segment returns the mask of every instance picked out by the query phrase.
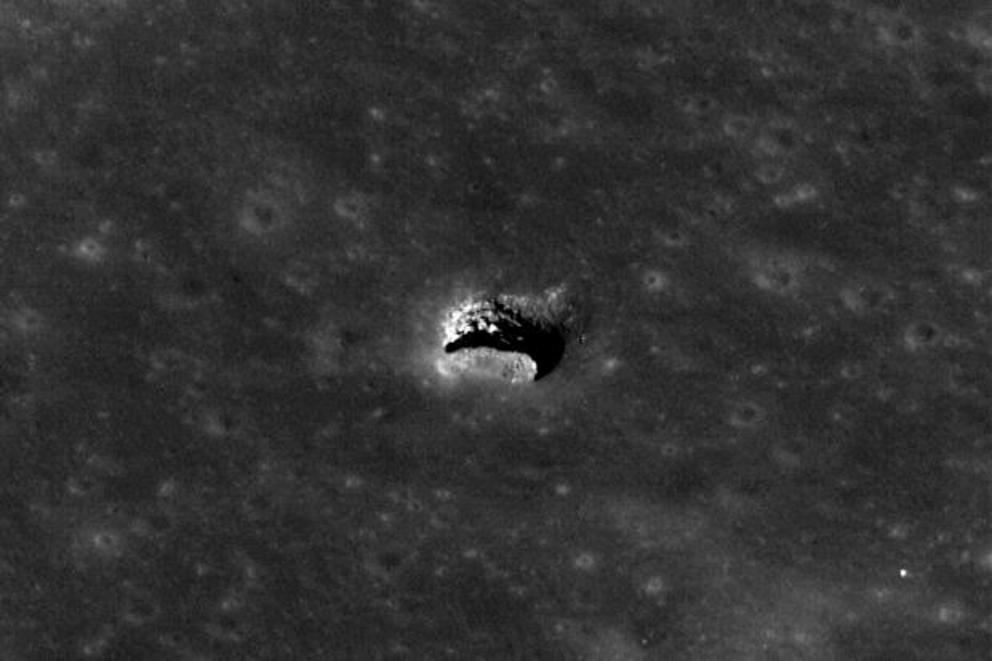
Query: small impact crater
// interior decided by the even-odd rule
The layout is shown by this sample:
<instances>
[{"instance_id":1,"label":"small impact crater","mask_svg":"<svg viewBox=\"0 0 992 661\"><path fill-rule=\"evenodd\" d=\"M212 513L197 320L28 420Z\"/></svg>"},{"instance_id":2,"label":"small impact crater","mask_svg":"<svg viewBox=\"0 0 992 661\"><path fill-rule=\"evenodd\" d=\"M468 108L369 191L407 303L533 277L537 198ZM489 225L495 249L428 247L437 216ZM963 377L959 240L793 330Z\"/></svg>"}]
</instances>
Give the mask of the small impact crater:
<instances>
[{"instance_id":1,"label":"small impact crater","mask_svg":"<svg viewBox=\"0 0 992 661\"><path fill-rule=\"evenodd\" d=\"M443 356L436 364L438 371L446 377L466 376L520 383L537 381L552 372L563 359L570 335L573 307L564 302L562 289L553 289L539 296L497 295L489 298L471 299L453 308L445 319L443 330Z\"/></svg>"}]
</instances>

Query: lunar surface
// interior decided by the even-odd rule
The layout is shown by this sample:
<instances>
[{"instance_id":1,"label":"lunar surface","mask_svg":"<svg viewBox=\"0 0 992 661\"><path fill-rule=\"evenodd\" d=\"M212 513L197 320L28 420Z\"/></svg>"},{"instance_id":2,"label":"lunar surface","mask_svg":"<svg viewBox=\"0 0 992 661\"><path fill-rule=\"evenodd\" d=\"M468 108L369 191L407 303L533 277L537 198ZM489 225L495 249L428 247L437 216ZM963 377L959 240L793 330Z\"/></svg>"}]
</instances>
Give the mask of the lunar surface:
<instances>
[{"instance_id":1,"label":"lunar surface","mask_svg":"<svg viewBox=\"0 0 992 661\"><path fill-rule=\"evenodd\" d=\"M399 0L0 0L0 660L189 660L988 661L992 647L992 8L978 1Z\"/></svg>"}]
</instances>

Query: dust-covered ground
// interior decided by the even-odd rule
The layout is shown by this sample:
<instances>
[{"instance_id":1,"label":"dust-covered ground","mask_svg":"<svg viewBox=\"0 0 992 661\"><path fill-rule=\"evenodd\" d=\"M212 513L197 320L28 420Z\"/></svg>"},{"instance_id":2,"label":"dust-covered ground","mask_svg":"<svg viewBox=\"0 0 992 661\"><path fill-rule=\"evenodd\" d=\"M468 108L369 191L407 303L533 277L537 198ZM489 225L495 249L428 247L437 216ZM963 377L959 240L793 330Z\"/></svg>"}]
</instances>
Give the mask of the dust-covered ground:
<instances>
[{"instance_id":1,"label":"dust-covered ground","mask_svg":"<svg viewBox=\"0 0 992 661\"><path fill-rule=\"evenodd\" d=\"M3 0L0 4L0 653L2 659L198 659L979 660L992 654L992 12L980 2L739 2L671 0L350 0ZM576 322L560 364L544 378L524 384L453 378L438 367L445 316L468 296L530 297L565 291Z\"/></svg>"}]
</instances>

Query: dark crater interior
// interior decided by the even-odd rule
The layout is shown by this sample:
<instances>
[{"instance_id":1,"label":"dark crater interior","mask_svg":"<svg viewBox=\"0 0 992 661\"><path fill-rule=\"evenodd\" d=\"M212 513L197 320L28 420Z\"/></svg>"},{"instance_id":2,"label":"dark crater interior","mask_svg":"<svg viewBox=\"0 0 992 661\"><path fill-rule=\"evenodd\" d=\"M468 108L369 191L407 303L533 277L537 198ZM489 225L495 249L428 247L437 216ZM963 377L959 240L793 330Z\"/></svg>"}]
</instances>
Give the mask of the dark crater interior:
<instances>
[{"instance_id":1,"label":"dark crater interior","mask_svg":"<svg viewBox=\"0 0 992 661\"><path fill-rule=\"evenodd\" d=\"M566 332L562 325L540 315L530 315L499 299L490 299L482 302L468 310L459 322L459 335L455 340L446 344L444 348L447 353L453 353L464 349L485 348L527 354L536 364L535 380L541 379L555 369L564 355L566 344Z\"/></svg>"}]
</instances>

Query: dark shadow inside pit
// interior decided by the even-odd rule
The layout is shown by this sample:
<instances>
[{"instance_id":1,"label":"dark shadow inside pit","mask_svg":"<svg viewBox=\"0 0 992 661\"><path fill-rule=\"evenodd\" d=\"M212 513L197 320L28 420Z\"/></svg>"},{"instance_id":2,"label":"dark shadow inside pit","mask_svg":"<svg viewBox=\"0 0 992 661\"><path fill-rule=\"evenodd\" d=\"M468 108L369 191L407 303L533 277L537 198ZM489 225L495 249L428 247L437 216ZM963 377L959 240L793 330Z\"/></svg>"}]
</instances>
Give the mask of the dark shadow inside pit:
<instances>
[{"instance_id":1,"label":"dark shadow inside pit","mask_svg":"<svg viewBox=\"0 0 992 661\"><path fill-rule=\"evenodd\" d=\"M453 353L463 349L484 348L525 354L533 360L536 367L535 381L541 379L555 369L564 355L566 344L565 330L548 319L529 317L518 310L497 300L491 300L483 303L467 312L462 321L463 330L456 339L444 346L445 353Z\"/></svg>"}]
</instances>

